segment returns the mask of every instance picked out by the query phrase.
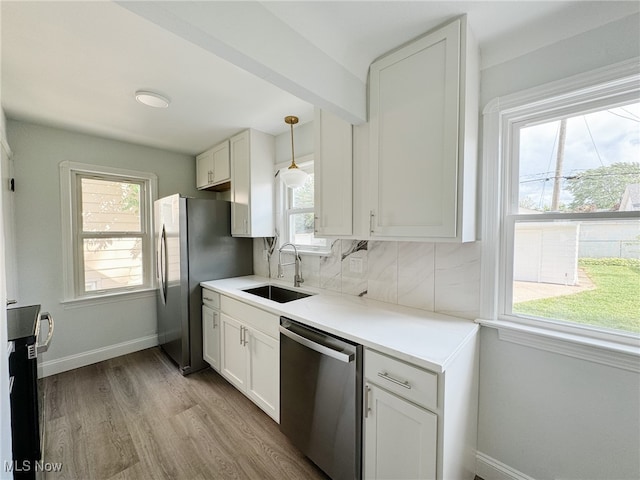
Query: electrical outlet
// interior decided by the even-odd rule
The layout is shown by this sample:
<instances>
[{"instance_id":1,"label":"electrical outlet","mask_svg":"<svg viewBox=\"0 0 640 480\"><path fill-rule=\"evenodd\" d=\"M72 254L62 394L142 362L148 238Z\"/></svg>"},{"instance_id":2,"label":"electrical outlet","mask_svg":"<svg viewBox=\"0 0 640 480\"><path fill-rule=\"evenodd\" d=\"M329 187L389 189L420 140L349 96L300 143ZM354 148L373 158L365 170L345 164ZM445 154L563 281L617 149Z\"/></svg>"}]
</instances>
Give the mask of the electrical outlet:
<instances>
[{"instance_id":1,"label":"electrical outlet","mask_svg":"<svg viewBox=\"0 0 640 480\"><path fill-rule=\"evenodd\" d=\"M363 269L363 259L361 258L356 257L354 258L350 258L349 263L349 268L350 272L355 273L362 273Z\"/></svg>"}]
</instances>

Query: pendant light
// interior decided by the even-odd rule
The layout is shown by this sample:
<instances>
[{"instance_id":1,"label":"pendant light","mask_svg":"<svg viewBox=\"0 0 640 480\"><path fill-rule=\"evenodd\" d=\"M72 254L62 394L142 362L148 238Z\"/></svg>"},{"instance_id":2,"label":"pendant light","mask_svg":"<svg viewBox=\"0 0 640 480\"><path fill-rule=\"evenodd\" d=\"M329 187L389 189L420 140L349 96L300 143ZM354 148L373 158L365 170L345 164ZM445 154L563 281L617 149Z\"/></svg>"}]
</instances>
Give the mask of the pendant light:
<instances>
[{"instance_id":1,"label":"pendant light","mask_svg":"<svg viewBox=\"0 0 640 480\"><path fill-rule=\"evenodd\" d=\"M291 165L285 170L281 171L281 176L282 180L288 188L297 188L303 186L307 178L307 173L302 170L296 165L294 155L294 148L293 125L298 123L299 119L295 116L287 116L284 120L291 128L291 148L292 154Z\"/></svg>"}]
</instances>

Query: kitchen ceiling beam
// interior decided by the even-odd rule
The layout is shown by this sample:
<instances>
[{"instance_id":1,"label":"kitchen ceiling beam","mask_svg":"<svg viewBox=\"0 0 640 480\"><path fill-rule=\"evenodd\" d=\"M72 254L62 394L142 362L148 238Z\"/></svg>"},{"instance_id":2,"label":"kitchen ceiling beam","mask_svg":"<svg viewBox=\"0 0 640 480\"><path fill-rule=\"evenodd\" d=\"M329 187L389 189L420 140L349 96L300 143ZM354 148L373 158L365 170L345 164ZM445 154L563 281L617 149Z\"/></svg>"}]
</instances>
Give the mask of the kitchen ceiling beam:
<instances>
[{"instance_id":1,"label":"kitchen ceiling beam","mask_svg":"<svg viewBox=\"0 0 640 480\"><path fill-rule=\"evenodd\" d=\"M298 97L325 110L330 111L352 124L360 124L366 122L366 84L268 10L258 2L154 2L120 1L119 5L157 25Z\"/></svg>"}]
</instances>

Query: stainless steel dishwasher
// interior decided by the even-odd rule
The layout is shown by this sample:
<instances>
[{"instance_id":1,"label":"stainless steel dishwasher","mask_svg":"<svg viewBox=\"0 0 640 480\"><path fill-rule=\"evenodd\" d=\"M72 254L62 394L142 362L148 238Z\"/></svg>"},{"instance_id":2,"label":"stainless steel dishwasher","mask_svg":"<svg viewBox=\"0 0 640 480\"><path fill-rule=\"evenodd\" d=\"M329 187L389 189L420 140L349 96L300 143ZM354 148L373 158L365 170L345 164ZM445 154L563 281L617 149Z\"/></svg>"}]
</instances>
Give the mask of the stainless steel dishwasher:
<instances>
[{"instance_id":1,"label":"stainless steel dishwasher","mask_svg":"<svg viewBox=\"0 0 640 480\"><path fill-rule=\"evenodd\" d=\"M333 480L352 480L361 478L362 462L361 446L362 434L362 346L301 324L281 316L280 327L280 430L309 458Z\"/></svg>"}]
</instances>

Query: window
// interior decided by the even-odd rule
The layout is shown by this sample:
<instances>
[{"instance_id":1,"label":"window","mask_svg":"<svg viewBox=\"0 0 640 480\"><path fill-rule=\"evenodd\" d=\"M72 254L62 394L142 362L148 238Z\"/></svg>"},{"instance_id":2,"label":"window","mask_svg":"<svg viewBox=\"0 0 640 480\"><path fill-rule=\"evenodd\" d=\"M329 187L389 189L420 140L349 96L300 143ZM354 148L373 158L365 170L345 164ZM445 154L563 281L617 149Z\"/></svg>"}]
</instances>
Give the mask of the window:
<instances>
[{"instance_id":1,"label":"window","mask_svg":"<svg viewBox=\"0 0 640 480\"><path fill-rule=\"evenodd\" d=\"M608 335L637 336L640 332L640 157L640 98L637 74L634 80L602 84L541 101L502 111L502 132L503 180L501 204L500 275L497 317L544 328L575 329L597 336L602 332Z\"/></svg>"},{"instance_id":2,"label":"window","mask_svg":"<svg viewBox=\"0 0 640 480\"><path fill-rule=\"evenodd\" d=\"M299 251L310 252L325 252L329 250L329 243L327 239L316 238L314 234L314 174L312 161L299 162L299 167L308 173L307 180L302 187L295 189L289 189L280 181L281 197L283 202L282 243L290 242L297 246Z\"/></svg>"},{"instance_id":3,"label":"window","mask_svg":"<svg viewBox=\"0 0 640 480\"><path fill-rule=\"evenodd\" d=\"M152 191L155 187L155 175L111 169L101 169L91 166L64 162L61 166L61 177L63 188L63 211L67 213L64 220L67 233L65 263L68 270L65 283L67 299L135 291L152 288L151 237L151 213Z\"/></svg>"}]
</instances>

